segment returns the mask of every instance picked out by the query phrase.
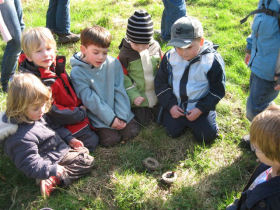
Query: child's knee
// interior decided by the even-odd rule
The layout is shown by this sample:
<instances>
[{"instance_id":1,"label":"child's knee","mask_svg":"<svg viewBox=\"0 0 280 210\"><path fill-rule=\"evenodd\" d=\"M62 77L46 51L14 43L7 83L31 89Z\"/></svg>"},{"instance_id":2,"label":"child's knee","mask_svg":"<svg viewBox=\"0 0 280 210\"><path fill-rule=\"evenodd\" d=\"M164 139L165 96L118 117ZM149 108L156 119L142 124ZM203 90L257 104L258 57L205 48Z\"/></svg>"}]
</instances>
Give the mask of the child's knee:
<instances>
[{"instance_id":1,"label":"child's knee","mask_svg":"<svg viewBox=\"0 0 280 210\"><path fill-rule=\"evenodd\" d=\"M138 123L133 119L132 119L122 131L121 129L121 135L123 139L123 140L127 140L131 139L135 137L139 134L141 128L140 127Z\"/></svg>"},{"instance_id":2,"label":"child's knee","mask_svg":"<svg viewBox=\"0 0 280 210\"><path fill-rule=\"evenodd\" d=\"M218 131L217 127L211 127L206 130L194 131L194 135L197 141L201 143L209 144L213 142L218 136Z\"/></svg>"}]
</instances>

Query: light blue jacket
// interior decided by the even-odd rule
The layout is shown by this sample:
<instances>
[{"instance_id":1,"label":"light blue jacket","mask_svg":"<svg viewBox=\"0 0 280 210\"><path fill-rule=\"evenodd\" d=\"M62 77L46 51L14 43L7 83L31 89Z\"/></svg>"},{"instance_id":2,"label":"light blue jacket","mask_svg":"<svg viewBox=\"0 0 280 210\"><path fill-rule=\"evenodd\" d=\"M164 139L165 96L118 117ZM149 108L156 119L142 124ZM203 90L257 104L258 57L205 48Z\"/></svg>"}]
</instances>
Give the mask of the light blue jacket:
<instances>
[{"instance_id":1,"label":"light blue jacket","mask_svg":"<svg viewBox=\"0 0 280 210\"><path fill-rule=\"evenodd\" d=\"M97 128L110 128L116 116L128 123L134 117L130 107L130 102L123 84L123 72L122 67L119 61L108 55L106 61L98 68L82 61L80 52L73 55L70 61L72 67L71 76L71 80L77 95L80 98L87 109L88 116L93 126Z\"/></svg>"},{"instance_id":2,"label":"light blue jacket","mask_svg":"<svg viewBox=\"0 0 280 210\"><path fill-rule=\"evenodd\" d=\"M273 81L276 70L276 65L277 59L279 55L280 41L280 33L279 29L278 20L276 17L270 16L263 13L255 14L254 20L252 26L252 31L251 35L247 39L247 50L251 51L251 58L248 65L251 69L252 72L261 78L269 81ZM264 0L266 8L279 12L280 8L280 0L272 0L267 8L268 0ZM260 0L258 8L261 8L262 4L262 0Z\"/></svg>"}]
</instances>

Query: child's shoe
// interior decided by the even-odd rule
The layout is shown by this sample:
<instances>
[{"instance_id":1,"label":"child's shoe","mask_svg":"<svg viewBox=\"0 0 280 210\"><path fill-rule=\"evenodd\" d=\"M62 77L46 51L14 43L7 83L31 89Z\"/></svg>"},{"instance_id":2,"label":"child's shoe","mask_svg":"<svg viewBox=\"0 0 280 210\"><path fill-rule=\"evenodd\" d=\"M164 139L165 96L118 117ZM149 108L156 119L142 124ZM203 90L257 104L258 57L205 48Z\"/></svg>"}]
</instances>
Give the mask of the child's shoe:
<instances>
[{"instance_id":1,"label":"child's shoe","mask_svg":"<svg viewBox=\"0 0 280 210\"><path fill-rule=\"evenodd\" d=\"M40 182L40 186L41 194L44 198L49 197L51 193L55 188L56 186L60 184L61 181L60 181L59 177L53 176L49 177L49 178L45 180L41 180Z\"/></svg>"}]
</instances>

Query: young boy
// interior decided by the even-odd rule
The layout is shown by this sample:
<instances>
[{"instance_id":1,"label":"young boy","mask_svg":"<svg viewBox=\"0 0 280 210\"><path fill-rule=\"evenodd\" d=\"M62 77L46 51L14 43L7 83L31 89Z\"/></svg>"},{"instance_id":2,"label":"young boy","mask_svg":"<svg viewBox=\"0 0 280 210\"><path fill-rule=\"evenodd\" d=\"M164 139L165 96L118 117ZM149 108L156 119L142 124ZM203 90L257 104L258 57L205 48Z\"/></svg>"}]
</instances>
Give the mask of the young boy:
<instances>
[{"instance_id":1,"label":"young boy","mask_svg":"<svg viewBox=\"0 0 280 210\"><path fill-rule=\"evenodd\" d=\"M127 140L136 136L140 130L139 126L133 119L134 116L130 109L130 102L123 85L123 79L122 66L118 60L107 55L111 40L110 32L99 26L95 26L93 27L84 29L81 34L81 52L74 54L70 61L72 67L71 76L72 82L78 96L87 108L89 118L94 126L97 128L97 134L99 135L100 143L105 146L112 146L121 141L121 138Z\"/></svg>"},{"instance_id":2,"label":"young boy","mask_svg":"<svg viewBox=\"0 0 280 210\"><path fill-rule=\"evenodd\" d=\"M132 16L128 20L128 24L126 33L127 37L123 39L120 45L120 50L119 59L124 69L124 84L132 106L132 110L135 115L135 119L141 124L146 125L155 118L155 106L157 103L157 98L154 89L154 76L157 69L158 69L162 54L159 44L153 38L153 23L149 14L143 10L136 10Z\"/></svg>"},{"instance_id":3,"label":"young boy","mask_svg":"<svg viewBox=\"0 0 280 210\"><path fill-rule=\"evenodd\" d=\"M51 92L40 80L40 79L32 74L25 73L15 75L9 87L7 99L7 108L5 114L0 116L1 131L0 140L4 140L4 151L14 163L17 168L23 172L26 176L40 180L40 184L41 192L43 197L48 197L57 185L68 185L91 171L95 159L89 155L89 151L81 145L73 145L71 149L65 142L69 142L75 140L79 143L79 140L75 139L67 129L49 121L48 117L43 115L49 110L51 103Z\"/></svg>"},{"instance_id":4,"label":"young boy","mask_svg":"<svg viewBox=\"0 0 280 210\"><path fill-rule=\"evenodd\" d=\"M32 28L23 33L22 42L22 46L24 53L20 56L19 65L19 70L22 72L28 72L34 74L42 80L44 84L51 87L53 98L53 103L51 111L48 114L52 119L55 122L65 126L66 128L70 130L74 137L82 141L85 146L91 151L95 149L98 143L98 137L93 130L91 130L89 121L86 112L86 108L81 103L73 89L68 76L65 70L65 66L66 60L64 56L56 56L56 43L50 30L42 27ZM72 144L77 144L77 142L69 142Z\"/></svg>"},{"instance_id":5,"label":"young boy","mask_svg":"<svg viewBox=\"0 0 280 210\"><path fill-rule=\"evenodd\" d=\"M256 155L262 164L257 167L242 193L240 198L235 201L234 203L227 207L227 210L248 209L265 209L276 210L280 209L280 155L279 151L280 145L280 138L279 134L280 126L280 106L272 105L255 117L252 122L250 131L251 143L255 150Z\"/></svg>"},{"instance_id":6,"label":"young boy","mask_svg":"<svg viewBox=\"0 0 280 210\"><path fill-rule=\"evenodd\" d=\"M155 78L155 89L159 102L163 108L161 117L162 123L166 128L168 134L172 137L176 137L182 134L186 127L190 127L193 131L194 135L198 141L208 143L214 140L217 136L218 128L217 129L215 106L225 94L225 86L224 63L222 58L216 51L210 41L205 41L203 37L203 29L201 24L195 17L186 16L177 20L173 25L171 31L171 39L168 43L169 46L174 46L174 48L168 51L164 56Z\"/></svg>"}]
</instances>

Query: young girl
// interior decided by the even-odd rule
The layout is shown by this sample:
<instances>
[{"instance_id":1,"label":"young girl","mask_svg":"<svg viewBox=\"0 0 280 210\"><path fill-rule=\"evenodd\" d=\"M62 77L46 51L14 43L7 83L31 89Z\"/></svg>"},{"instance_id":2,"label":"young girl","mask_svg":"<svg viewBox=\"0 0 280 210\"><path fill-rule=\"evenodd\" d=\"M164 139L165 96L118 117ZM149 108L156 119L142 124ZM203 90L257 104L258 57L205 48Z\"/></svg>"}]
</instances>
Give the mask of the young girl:
<instances>
[{"instance_id":1,"label":"young girl","mask_svg":"<svg viewBox=\"0 0 280 210\"><path fill-rule=\"evenodd\" d=\"M69 185L75 180L90 172L93 165L94 159L89 153L88 149L83 146L82 142L74 138L70 132L66 128L56 125L52 122L44 115L49 109L51 105L51 91L35 76L28 73L15 75L10 85L8 92L6 113L0 118L2 122L1 129L0 140L4 140L4 151L11 159L15 164L17 168L23 172L26 176L40 180L41 195L45 197L49 196L57 185ZM71 149L64 141L68 142L73 141L77 143Z\"/></svg>"}]
</instances>

